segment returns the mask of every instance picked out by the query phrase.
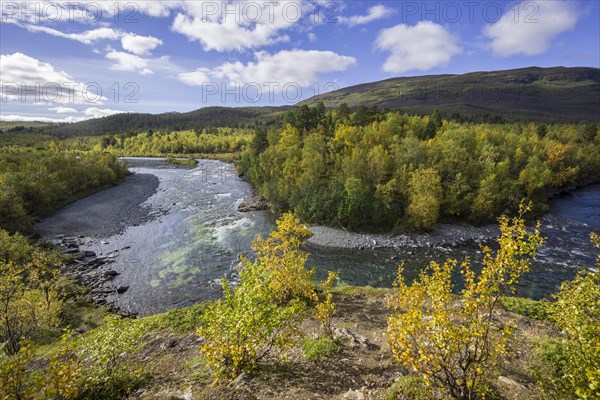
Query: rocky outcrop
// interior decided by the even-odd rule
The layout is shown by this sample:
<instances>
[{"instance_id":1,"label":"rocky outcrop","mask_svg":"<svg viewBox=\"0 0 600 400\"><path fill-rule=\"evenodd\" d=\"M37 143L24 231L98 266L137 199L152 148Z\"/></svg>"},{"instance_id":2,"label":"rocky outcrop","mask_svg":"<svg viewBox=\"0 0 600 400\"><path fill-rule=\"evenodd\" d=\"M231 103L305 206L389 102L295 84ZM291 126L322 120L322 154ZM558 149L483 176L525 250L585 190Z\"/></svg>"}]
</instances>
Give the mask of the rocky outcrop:
<instances>
[{"instance_id":1,"label":"rocky outcrop","mask_svg":"<svg viewBox=\"0 0 600 400\"><path fill-rule=\"evenodd\" d=\"M118 249L107 255L98 255L92 251L86 251L80 250L80 246L83 244L81 238L72 238L61 235L57 235L54 240L64 253L74 256L72 260L62 267L62 273L71 278L78 284L87 289L86 297L93 303L98 306L108 306L112 311L124 316L129 316L136 315L125 311L115 304L115 296L126 292L130 287L126 285L121 285L117 286L111 285L111 281L120 273L110 267L115 261L113 255Z\"/></svg>"},{"instance_id":2,"label":"rocky outcrop","mask_svg":"<svg viewBox=\"0 0 600 400\"><path fill-rule=\"evenodd\" d=\"M262 196L257 195L247 198L245 198L239 206L237 210L240 212L246 212L255 211L268 210L270 209L270 205L266 199Z\"/></svg>"}]
</instances>

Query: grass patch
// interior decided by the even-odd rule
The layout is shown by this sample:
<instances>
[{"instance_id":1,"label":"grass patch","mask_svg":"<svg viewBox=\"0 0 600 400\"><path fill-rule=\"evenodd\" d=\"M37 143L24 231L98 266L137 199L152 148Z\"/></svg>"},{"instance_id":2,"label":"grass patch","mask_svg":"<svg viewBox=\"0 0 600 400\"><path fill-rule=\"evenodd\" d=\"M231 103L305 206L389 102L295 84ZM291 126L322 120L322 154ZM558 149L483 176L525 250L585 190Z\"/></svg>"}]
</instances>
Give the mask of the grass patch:
<instances>
[{"instance_id":1,"label":"grass patch","mask_svg":"<svg viewBox=\"0 0 600 400\"><path fill-rule=\"evenodd\" d=\"M322 337L315 339L310 338L306 337L302 342L302 347L304 352L305 358L309 361L318 361L327 357L335 352L339 349L339 344L334 340L330 338L326 337Z\"/></svg>"},{"instance_id":2,"label":"grass patch","mask_svg":"<svg viewBox=\"0 0 600 400\"><path fill-rule=\"evenodd\" d=\"M415 400L432 400L435 398L431 392L430 388L426 386L424 378L410 375L406 375L398 379L388 391L385 400L392 400L408 399Z\"/></svg>"},{"instance_id":3,"label":"grass patch","mask_svg":"<svg viewBox=\"0 0 600 400\"><path fill-rule=\"evenodd\" d=\"M192 332L197 328L207 306L211 302L203 302L189 307L172 309L162 314L159 314L143 318L144 321L150 329L170 329L179 332Z\"/></svg>"},{"instance_id":4,"label":"grass patch","mask_svg":"<svg viewBox=\"0 0 600 400\"><path fill-rule=\"evenodd\" d=\"M502 307L508 311L534 319L539 320L549 320L551 316L550 313L550 302L544 299L538 301L526 298L512 297L503 297L501 300Z\"/></svg>"},{"instance_id":5,"label":"grass patch","mask_svg":"<svg viewBox=\"0 0 600 400\"><path fill-rule=\"evenodd\" d=\"M88 383L82 387L78 398L83 399L88 399L117 400L125 398L132 394L138 389L149 383L152 379L152 374L148 371L143 371L127 373L104 380L93 381L93 383Z\"/></svg>"}]
</instances>

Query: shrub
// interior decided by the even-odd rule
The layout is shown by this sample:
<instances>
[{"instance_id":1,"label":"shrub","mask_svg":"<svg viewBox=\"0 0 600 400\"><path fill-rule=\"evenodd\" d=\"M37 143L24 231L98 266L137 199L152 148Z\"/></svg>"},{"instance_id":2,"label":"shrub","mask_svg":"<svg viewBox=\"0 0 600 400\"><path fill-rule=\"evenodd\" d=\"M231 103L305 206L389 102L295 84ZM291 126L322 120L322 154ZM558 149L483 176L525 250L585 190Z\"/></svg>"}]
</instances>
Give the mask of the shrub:
<instances>
[{"instance_id":1,"label":"shrub","mask_svg":"<svg viewBox=\"0 0 600 400\"><path fill-rule=\"evenodd\" d=\"M59 316L63 309L62 290L64 279L59 277L59 266L62 260L58 253L49 251L34 247L19 233L12 235L0 230L0 343L6 343L4 350L9 355L18 353L22 339L30 340L40 333L57 329L60 322Z\"/></svg>"},{"instance_id":2,"label":"shrub","mask_svg":"<svg viewBox=\"0 0 600 400\"><path fill-rule=\"evenodd\" d=\"M468 258L460 267L460 273L465 283L457 299L452 293L452 274L457 265L456 260L448 260L442 265L432 262L429 267L411 287L407 286L402 277L402 265L399 269L397 281L398 290L389 302L393 312L388 321L388 332L390 348L396 360L422 375L426 383L447 391L453 397L459 399L472 399L482 397L488 392L489 383L510 351L510 339L515 326L512 322L501 326L494 321L494 315L504 291L513 288L520 276L529 270L530 260L536 253L537 247L543 242L538 229L529 233L521 216L511 220L504 216L499 219L501 235L498 240L499 248L494 256L489 248L483 247L483 268L478 277L472 269ZM528 207L521 206L521 213L527 211Z\"/></svg>"},{"instance_id":3,"label":"shrub","mask_svg":"<svg viewBox=\"0 0 600 400\"><path fill-rule=\"evenodd\" d=\"M3 399L33 400L36 395L36 387L34 379L28 368L33 358L34 352L34 348L32 344L23 344L15 354L7 356L6 352L0 352L0 393Z\"/></svg>"},{"instance_id":4,"label":"shrub","mask_svg":"<svg viewBox=\"0 0 600 400\"><path fill-rule=\"evenodd\" d=\"M44 387L43 391L45 398L54 399L73 399L78 397L80 390L78 381L83 367L80 360L75 353L75 348L74 341L71 339L72 331L66 331L62 336L60 348L57 354L52 357L49 361L49 366L46 371L44 381Z\"/></svg>"},{"instance_id":5,"label":"shrub","mask_svg":"<svg viewBox=\"0 0 600 400\"><path fill-rule=\"evenodd\" d=\"M45 369L34 369L32 365L37 348L31 343L24 342L17 353L10 356L0 351L0 398L5 399L30 400L45 399L56 399L65 400L78 398L79 393L78 378L82 367L78 358L73 352L73 342L70 338L71 332L66 332L63 336L57 353L51 356L49 360L49 366Z\"/></svg>"},{"instance_id":6,"label":"shrub","mask_svg":"<svg viewBox=\"0 0 600 400\"><path fill-rule=\"evenodd\" d=\"M105 324L97 329L82 336L79 344L80 354L86 365L83 377L82 398L100 398L105 399L118 398L132 390L144 379L136 369L131 366L132 357L143 348L142 338L146 330L145 326L141 321L122 318L116 315L108 315L105 319Z\"/></svg>"},{"instance_id":7,"label":"shrub","mask_svg":"<svg viewBox=\"0 0 600 400\"><path fill-rule=\"evenodd\" d=\"M304 317L305 304L295 299L282 306L273 301L261 269L255 264L249 263L240 274L242 284L232 289L224 280L223 285L224 299L216 301L212 306L208 307L203 317L203 321L197 332L202 339L201 350L209 366L213 368L215 378L234 377L243 371L251 371L258 361L264 357L276 346L284 353L294 343L294 339L298 334L297 327Z\"/></svg>"},{"instance_id":8,"label":"shrub","mask_svg":"<svg viewBox=\"0 0 600 400\"><path fill-rule=\"evenodd\" d=\"M501 298L501 303L504 308L509 311L518 314L537 320L546 320L550 318L550 303L544 299L538 301L526 298L510 297L509 296Z\"/></svg>"},{"instance_id":9,"label":"shrub","mask_svg":"<svg viewBox=\"0 0 600 400\"><path fill-rule=\"evenodd\" d=\"M550 392L556 393L556 398L567 399L600 399L600 272L580 271L574 280L563 283L552 308L552 315L555 322L565 335L562 341L542 348L541 356L553 369L552 373L545 375L544 381L546 388L550 388ZM592 240L596 246L600 248L600 237L592 233ZM595 265L600 268L600 255Z\"/></svg>"},{"instance_id":10,"label":"shrub","mask_svg":"<svg viewBox=\"0 0 600 400\"><path fill-rule=\"evenodd\" d=\"M234 377L243 371L251 371L260 360L277 347L283 356L300 334L298 327L309 311L309 305L318 299L314 289L313 271L309 271L304 267L307 257L306 253L299 250L303 240L310 234L292 214L285 214L277 223L278 228L267 240L257 239L254 244L258 257L254 262L244 261L244 266L240 271L240 284L232 288L224 279L223 284L224 298L215 302L206 309L197 332L202 339L201 350L209 366L213 368L215 378Z\"/></svg>"},{"instance_id":11,"label":"shrub","mask_svg":"<svg viewBox=\"0 0 600 400\"><path fill-rule=\"evenodd\" d=\"M322 337L316 339L308 338L304 338L302 342L302 347L304 352L305 358L309 361L318 361L324 358L337 351L339 347L338 343L335 340L328 337Z\"/></svg>"},{"instance_id":12,"label":"shrub","mask_svg":"<svg viewBox=\"0 0 600 400\"><path fill-rule=\"evenodd\" d=\"M332 319L336 312L336 306L333 300L333 295L331 291L339 274L329 271L327 280L322 283L322 288L325 292L325 299L321 302L317 303L315 307L316 311L315 316L320 322L327 336L331 339L333 339L333 332Z\"/></svg>"},{"instance_id":13,"label":"shrub","mask_svg":"<svg viewBox=\"0 0 600 400\"><path fill-rule=\"evenodd\" d=\"M423 378L411 375L407 375L398 379L388 391L386 398L386 400L433 400L434 398L430 389Z\"/></svg>"}]
</instances>

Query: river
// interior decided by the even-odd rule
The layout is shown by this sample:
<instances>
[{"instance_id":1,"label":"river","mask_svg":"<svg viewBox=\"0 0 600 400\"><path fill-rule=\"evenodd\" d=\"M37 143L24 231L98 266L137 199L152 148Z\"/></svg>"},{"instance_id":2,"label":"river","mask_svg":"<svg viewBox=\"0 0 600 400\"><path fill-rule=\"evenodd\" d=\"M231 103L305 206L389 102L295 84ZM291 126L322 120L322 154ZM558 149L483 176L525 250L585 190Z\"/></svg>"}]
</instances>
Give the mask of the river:
<instances>
[{"instance_id":1,"label":"river","mask_svg":"<svg viewBox=\"0 0 600 400\"><path fill-rule=\"evenodd\" d=\"M196 168L189 169L175 168L157 160L129 158L130 170L136 174L149 174L159 178L158 190L142 204L156 216L136 226L127 226L120 232L113 234L91 234L82 239L82 249L109 256L114 262L110 267L120 273L110 283L111 287L130 286L124 293L109 295L108 300L123 310L147 315L165 311L171 308L193 304L220 295L220 278L236 280L236 267L240 254L251 255L251 242L258 235L267 236L275 226L274 216L266 211L241 213L236 210L243 199L253 194L251 186L238 176L232 164L202 159ZM579 267L593 267L596 252L589 242L589 233L593 230L600 231L600 185L591 185L554 200L550 214L543 218L542 233L549 238L546 244L541 248L530 273L522 279L516 294L538 299L554 293L562 281L572 278ZM464 244L459 246L404 247L358 250L336 249L307 245L306 250L310 253L309 266L316 266L318 278L323 278L329 269L340 272L339 284L368 285L378 287L390 287L400 261L404 261L407 279L412 280L430 260L441 261L449 257L461 260L468 256L477 261L481 254L477 244ZM43 226L73 226L74 215L81 217L83 201L94 201L91 197L71 204L39 225L41 233L48 236L57 232ZM64 236L75 236L75 232L63 231Z\"/></svg>"}]
</instances>

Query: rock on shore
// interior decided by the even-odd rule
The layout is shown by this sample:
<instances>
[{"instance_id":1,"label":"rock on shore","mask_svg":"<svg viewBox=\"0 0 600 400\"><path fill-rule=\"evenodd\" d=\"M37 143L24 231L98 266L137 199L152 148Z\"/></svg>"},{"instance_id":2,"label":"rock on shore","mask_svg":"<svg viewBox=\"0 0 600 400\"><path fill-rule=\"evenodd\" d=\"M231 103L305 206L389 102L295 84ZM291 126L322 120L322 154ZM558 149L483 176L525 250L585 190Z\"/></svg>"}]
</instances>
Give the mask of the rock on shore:
<instances>
[{"instance_id":1,"label":"rock on shore","mask_svg":"<svg viewBox=\"0 0 600 400\"><path fill-rule=\"evenodd\" d=\"M240 212L245 212L256 211L269 210L270 206L267 200L263 196L257 195L247 198L245 198L239 206L237 210Z\"/></svg>"}]
</instances>

